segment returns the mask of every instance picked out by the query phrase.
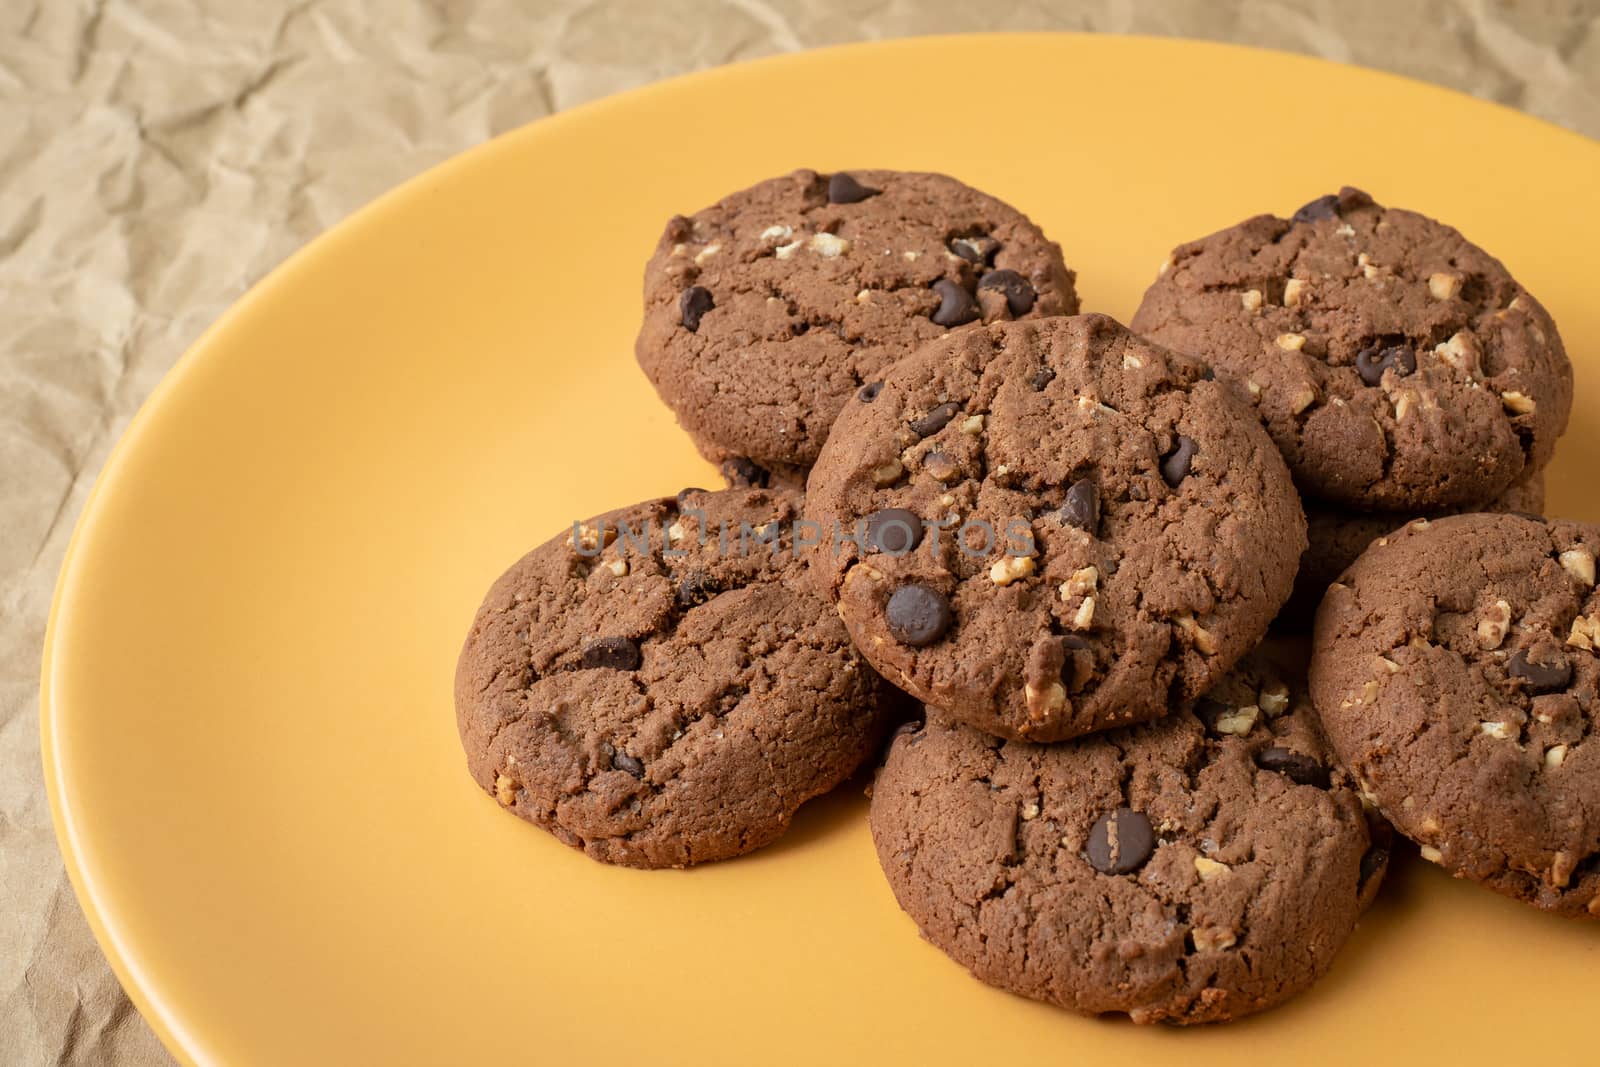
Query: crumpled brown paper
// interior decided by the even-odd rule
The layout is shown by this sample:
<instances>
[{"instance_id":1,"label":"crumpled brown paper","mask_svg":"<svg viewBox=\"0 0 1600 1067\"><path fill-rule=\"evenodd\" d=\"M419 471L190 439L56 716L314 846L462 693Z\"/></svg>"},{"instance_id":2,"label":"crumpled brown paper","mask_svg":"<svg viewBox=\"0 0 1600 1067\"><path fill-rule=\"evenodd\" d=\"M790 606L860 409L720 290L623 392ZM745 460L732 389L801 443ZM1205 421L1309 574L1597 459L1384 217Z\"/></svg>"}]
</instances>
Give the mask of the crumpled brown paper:
<instances>
[{"instance_id":1,"label":"crumpled brown paper","mask_svg":"<svg viewBox=\"0 0 1600 1067\"><path fill-rule=\"evenodd\" d=\"M39 650L55 574L90 484L131 414L185 346L248 286L289 253L388 187L461 150L562 107L703 66L855 39L993 29L1062 29L1171 34L1265 45L1398 71L1493 98L1600 137L1600 0L1546 0L1512 6L1479 0L1319 2L1299 0L1156 4L1117 0L998 7L954 0L556 0L536 5L497 0L433 3L366 0L5 0L0 14L0 612L0 1064L147 1064L172 1062L123 995L91 938L62 870L43 793L37 732Z\"/></svg>"}]
</instances>

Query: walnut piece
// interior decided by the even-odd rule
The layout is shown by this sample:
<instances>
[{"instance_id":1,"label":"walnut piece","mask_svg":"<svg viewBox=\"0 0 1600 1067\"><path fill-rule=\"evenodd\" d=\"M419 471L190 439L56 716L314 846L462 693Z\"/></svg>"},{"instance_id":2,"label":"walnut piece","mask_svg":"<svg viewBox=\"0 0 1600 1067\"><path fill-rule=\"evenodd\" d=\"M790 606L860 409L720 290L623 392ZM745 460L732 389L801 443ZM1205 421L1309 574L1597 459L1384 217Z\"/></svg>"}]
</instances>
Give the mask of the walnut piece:
<instances>
[{"instance_id":1,"label":"walnut piece","mask_svg":"<svg viewBox=\"0 0 1600 1067\"><path fill-rule=\"evenodd\" d=\"M1496 649L1502 644L1510 627L1512 616L1510 605L1506 600L1500 599L1487 609L1477 625L1477 635L1481 646L1486 649Z\"/></svg>"},{"instance_id":2,"label":"walnut piece","mask_svg":"<svg viewBox=\"0 0 1600 1067\"><path fill-rule=\"evenodd\" d=\"M1034 559L1030 556L1005 556L998 560L991 566L989 573L992 583L1004 587L1034 573L1035 567Z\"/></svg>"}]
</instances>

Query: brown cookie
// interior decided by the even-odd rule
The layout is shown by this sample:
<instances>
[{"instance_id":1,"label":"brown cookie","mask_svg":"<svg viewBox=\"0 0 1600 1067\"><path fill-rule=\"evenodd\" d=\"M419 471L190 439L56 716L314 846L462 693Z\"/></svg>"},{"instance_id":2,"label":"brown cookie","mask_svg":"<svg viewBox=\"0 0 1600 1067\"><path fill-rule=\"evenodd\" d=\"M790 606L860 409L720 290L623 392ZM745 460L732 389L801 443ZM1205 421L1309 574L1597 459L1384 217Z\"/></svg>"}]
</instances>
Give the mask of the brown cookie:
<instances>
[{"instance_id":1,"label":"brown cookie","mask_svg":"<svg viewBox=\"0 0 1600 1067\"><path fill-rule=\"evenodd\" d=\"M812 556L812 569L866 658L892 681L959 720L1005 737L1049 742L1157 716L1205 691L1261 637L1287 595L1305 540L1300 506L1281 458L1247 408L1198 364L1141 340L1107 317L1089 315L979 327L940 339L892 368L877 394L848 403L811 475L806 507L825 544Z\"/></svg>"},{"instance_id":2,"label":"brown cookie","mask_svg":"<svg viewBox=\"0 0 1600 1067\"><path fill-rule=\"evenodd\" d=\"M1377 539L1400 528L1416 515L1387 512L1355 512L1308 502L1305 506L1309 546L1302 557L1293 593L1275 623L1278 627L1300 631L1308 630L1318 605L1328 586ZM1519 482L1491 502L1461 511L1514 512L1537 515L1544 511L1545 489L1544 476L1542 470ZM1441 518L1451 512L1434 512L1420 517Z\"/></svg>"},{"instance_id":3,"label":"brown cookie","mask_svg":"<svg viewBox=\"0 0 1600 1067\"><path fill-rule=\"evenodd\" d=\"M886 368L913 348L968 323L1069 314L1077 310L1073 273L1063 264L1060 250L1016 209L944 175L873 170L821 174L804 169L753 186L691 216L671 219L644 276L645 319L635 350L642 368L703 453L716 464L740 458L769 470L810 467L845 399L877 382Z\"/></svg>"},{"instance_id":4,"label":"brown cookie","mask_svg":"<svg viewBox=\"0 0 1600 1067\"><path fill-rule=\"evenodd\" d=\"M1354 784L1330 762L1311 709L1264 660L1244 660L1194 712L1180 711L1158 721L1051 746L1001 740L932 716L924 729L899 733L873 788L870 819L879 859L898 901L930 941L989 985L1086 1013L1125 1012L1137 1022L1200 1023L1232 1019L1275 1005L1309 986L1328 969L1383 874L1388 853L1373 845Z\"/></svg>"},{"instance_id":5,"label":"brown cookie","mask_svg":"<svg viewBox=\"0 0 1600 1067\"><path fill-rule=\"evenodd\" d=\"M1595 589L1595 559L1600 550L1600 527L1510 515L1475 514L1414 522L1371 548L1330 588L1318 613L1311 670L1312 691L1331 742L1382 812L1432 860L1455 874L1544 909L1571 916L1600 917L1600 656L1600 596Z\"/></svg>"},{"instance_id":6,"label":"brown cookie","mask_svg":"<svg viewBox=\"0 0 1600 1067\"><path fill-rule=\"evenodd\" d=\"M798 512L798 498L777 491L688 492L609 513L562 534L525 556L494 584L480 609L460 658L456 680L457 720L473 779L505 807L600 861L640 867L682 866L740 855L778 838L801 803L839 784L872 752L888 719L887 686L857 657L837 616L801 581L804 565L794 554L792 526Z\"/></svg>"},{"instance_id":7,"label":"brown cookie","mask_svg":"<svg viewBox=\"0 0 1600 1067\"><path fill-rule=\"evenodd\" d=\"M1207 361L1252 400L1306 495L1359 511L1412 511L1463 508L1496 497L1525 475L1544 466L1567 422L1573 391L1571 368L1551 318L1496 260L1453 229L1413 212L1381 207L1359 190L1347 189L1304 206L1291 220L1264 215L1176 249L1131 322L1137 333Z\"/></svg>"}]
</instances>

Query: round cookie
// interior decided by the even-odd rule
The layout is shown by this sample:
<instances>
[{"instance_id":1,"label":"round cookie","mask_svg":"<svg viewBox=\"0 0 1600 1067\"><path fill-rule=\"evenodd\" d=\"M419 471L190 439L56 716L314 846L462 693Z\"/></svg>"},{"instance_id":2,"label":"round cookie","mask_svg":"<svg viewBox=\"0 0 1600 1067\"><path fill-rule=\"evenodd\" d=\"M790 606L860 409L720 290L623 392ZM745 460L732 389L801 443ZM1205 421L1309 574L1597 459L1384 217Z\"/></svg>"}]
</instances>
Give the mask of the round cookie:
<instances>
[{"instance_id":1,"label":"round cookie","mask_svg":"<svg viewBox=\"0 0 1600 1067\"><path fill-rule=\"evenodd\" d=\"M1291 220L1264 215L1175 249L1132 320L1132 329L1163 345L1202 358L1250 397L1307 496L1358 510L1413 512L1466 507L1496 497L1529 472L1543 468L1567 422L1573 391L1572 372L1553 321L1499 262L1449 227L1412 212L1381 207L1360 191L1348 188L1302 207Z\"/></svg>"},{"instance_id":2,"label":"round cookie","mask_svg":"<svg viewBox=\"0 0 1600 1067\"><path fill-rule=\"evenodd\" d=\"M1600 918L1600 623L1600 598L1595 589L1595 557L1600 551L1600 527L1510 515L1474 514L1414 522L1367 551L1329 590L1318 613L1311 670L1312 692L1331 743L1382 812L1432 860L1452 873L1554 913Z\"/></svg>"},{"instance_id":3,"label":"round cookie","mask_svg":"<svg viewBox=\"0 0 1600 1067\"><path fill-rule=\"evenodd\" d=\"M600 861L638 867L678 867L740 855L778 838L801 803L841 783L874 750L888 720L887 686L857 657L837 616L807 587L792 541L798 498L777 491L687 491L678 498L648 502L591 520L529 552L494 584L480 608L459 660L455 688L458 725L472 776L498 803Z\"/></svg>"},{"instance_id":4,"label":"round cookie","mask_svg":"<svg viewBox=\"0 0 1600 1067\"><path fill-rule=\"evenodd\" d=\"M1293 592L1277 621L1278 625L1308 631L1318 605L1327 588L1372 542L1404 525L1413 515L1384 512L1351 512L1308 503L1305 507L1309 547L1302 557ZM1464 511L1515 512L1538 515L1544 511L1545 490L1544 475L1541 470L1521 481L1492 501ZM1423 517L1442 518L1444 514L1434 513Z\"/></svg>"},{"instance_id":5,"label":"round cookie","mask_svg":"<svg viewBox=\"0 0 1600 1067\"><path fill-rule=\"evenodd\" d=\"M636 346L638 362L703 454L714 463L743 459L770 470L810 467L847 397L877 381L888 366L914 348L968 322L1069 314L1078 310L1073 276L1059 250L1020 211L944 175L871 170L825 175L803 169L730 195L709 209L670 221L645 272L643 325Z\"/></svg>"},{"instance_id":6,"label":"round cookie","mask_svg":"<svg viewBox=\"0 0 1600 1067\"><path fill-rule=\"evenodd\" d=\"M1259 640L1288 594L1305 541L1301 509L1282 459L1249 410L1197 363L1144 342L1106 316L1088 315L966 329L934 343L893 367L874 396L847 403L808 482L807 514L822 530L811 568L867 659L891 681L958 720L1011 739L1052 741L1166 714L1170 706L1203 692Z\"/></svg>"},{"instance_id":7,"label":"round cookie","mask_svg":"<svg viewBox=\"0 0 1600 1067\"><path fill-rule=\"evenodd\" d=\"M1383 875L1388 853L1371 840L1359 795L1348 778L1331 763L1309 706L1267 665L1250 656L1194 711L1056 746L1007 741L931 717L924 729L901 728L873 787L870 822L881 865L898 901L927 939L987 984L1084 1013L1127 1013L1137 1022L1203 1023L1237 1018L1287 1000L1326 972Z\"/></svg>"}]
</instances>

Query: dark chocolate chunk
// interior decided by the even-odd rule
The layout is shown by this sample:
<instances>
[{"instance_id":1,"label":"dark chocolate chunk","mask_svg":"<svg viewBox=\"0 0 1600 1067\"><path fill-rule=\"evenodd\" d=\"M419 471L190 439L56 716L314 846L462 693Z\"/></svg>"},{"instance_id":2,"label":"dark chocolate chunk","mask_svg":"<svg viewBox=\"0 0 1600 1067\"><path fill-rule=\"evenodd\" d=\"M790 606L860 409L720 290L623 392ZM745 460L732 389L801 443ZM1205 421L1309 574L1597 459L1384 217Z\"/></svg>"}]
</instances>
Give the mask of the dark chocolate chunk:
<instances>
[{"instance_id":1,"label":"dark chocolate chunk","mask_svg":"<svg viewBox=\"0 0 1600 1067\"><path fill-rule=\"evenodd\" d=\"M915 648L926 647L936 642L945 635L955 618L947 597L936 590L921 584L909 584L900 587L889 599L885 611L887 626L891 634L897 641Z\"/></svg>"},{"instance_id":2,"label":"dark chocolate chunk","mask_svg":"<svg viewBox=\"0 0 1600 1067\"><path fill-rule=\"evenodd\" d=\"M1152 824L1144 814L1125 807L1103 814L1091 829L1086 851L1088 861L1093 868L1101 873L1118 875L1130 873L1143 865L1153 854L1155 841Z\"/></svg>"},{"instance_id":3,"label":"dark chocolate chunk","mask_svg":"<svg viewBox=\"0 0 1600 1067\"><path fill-rule=\"evenodd\" d=\"M1375 845L1367 850L1360 862L1358 882L1358 892L1367 885L1373 876L1381 872L1387 867L1389 856L1388 849Z\"/></svg>"},{"instance_id":4,"label":"dark chocolate chunk","mask_svg":"<svg viewBox=\"0 0 1600 1067\"><path fill-rule=\"evenodd\" d=\"M941 431L962 409L962 403L948 402L934 408L922 417L910 423L910 428L922 439Z\"/></svg>"},{"instance_id":5,"label":"dark chocolate chunk","mask_svg":"<svg viewBox=\"0 0 1600 1067\"><path fill-rule=\"evenodd\" d=\"M1369 346L1359 351L1356 356L1354 364L1363 382L1370 386L1379 384L1385 367L1381 357L1380 349L1376 346Z\"/></svg>"},{"instance_id":6,"label":"dark chocolate chunk","mask_svg":"<svg viewBox=\"0 0 1600 1067\"><path fill-rule=\"evenodd\" d=\"M1077 479L1069 488L1063 503L1057 513L1061 522L1085 531L1093 536L1097 534L1100 516L1100 500L1098 488L1090 478Z\"/></svg>"},{"instance_id":7,"label":"dark chocolate chunk","mask_svg":"<svg viewBox=\"0 0 1600 1067\"><path fill-rule=\"evenodd\" d=\"M1355 359L1355 366L1361 379L1366 385L1373 386L1380 384L1385 371L1393 369L1397 376L1407 376L1415 372L1417 364L1414 352L1408 346L1398 345L1383 347L1372 345L1359 351Z\"/></svg>"},{"instance_id":8,"label":"dark chocolate chunk","mask_svg":"<svg viewBox=\"0 0 1600 1067\"><path fill-rule=\"evenodd\" d=\"M979 234L952 238L947 244L950 251L959 257L977 266L987 266L1001 247L999 242L988 235Z\"/></svg>"},{"instance_id":9,"label":"dark chocolate chunk","mask_svg":"<svg viewBox=\"0 0 1600 1067\"><path fill-rule=\"evenodd\" d=\"M612 669L626 671L637 670L642 661L641 650L635 642L625 637L604 637L592 641L583 647L580 657L582 669Z\"/></svg>"},{"instance_id":10,"label":"dark chocolate chunk","mask_svg":"<svg viewBox=\"0 0 1600 1067\"><path fill-rule=\"evenodd\" d=\"M695 607L708 601L720 592L719 584L710 574L703 570L696 569L688 571L680 578L675 593L676 603L683 608Z\"/></svg>"},{"instance_id":11,"label":"dark chocolate chunk","mask_svg":"<svg viewBox=\"0 0 1600 1067\"><path fill-rule=\"evenodd\" d=\"M770 481L770 472L746 457L735 457L721 463L721 471L731 488L767 488Z\"/></svg>"},{"instance_id":12,"label":"dark chocolate chunk","mask_svg":"<svg viewBox=\"0 0 1600 1067\"><path fill-rule=\"evenodd\" d=\"M931 316L932 321L937 325L949 328L972 322L979 317L979 308L972 294L957 283L948 279L941 279L933 283L931 288L940 297L941 303Z\"/></svg>"},{"instance_id":13,"label":"dark chocolate chunk","mask_svg":"<svg viewBox=\"0 0 1600 1067\"><path fill-rule=\"evenodd\" d=\"M987 272L979 279L978 288L998 291L1004 295L1010 312L1015 317L1021 317L1033 308L1036 298L1036 292L1028 280L1016 271L1002 269Z\"/></svg>"},{"instance_id":14,"label":"dark chocolate chunk","mask_svg":"<svg viewBox=\"0 0 1600 1067\"><path fill-rule=\"evenodd\" d=\"M873 513L865 519L865 532L868 549L899 557L915 549L922 541L924 534L924 523L916 513L904 508L886 508Z\"/></svg>"},{"instance_id":15,"label":"dark chocolate chunk","mask_svg":"<svg viewBox=\"0 0 1600 1067\"><path fill-rule=\"evenodd\" d=\"M882 381L875 381L862 386L858 392L858 398L864 403L872 403L882 391L884 384Z\"/></svg>"},{"instance_id":16,"label":"dark chocolate chunk","mask_svg":"<svg viewBox=\"0 0 1600 1067\"><path fill-rule=\"evenodd\" d=\"M613 755L611 762L613 768L627 773L637 779L642 779L644 775L644 765L639 759L623 752L618 752Z\"/></svg>"},{"instance_id":17,"label":"dark chocolate chunk","mask_svg":"<svg viewBox=\"0 0 1600 1067\"><path fill-rule=\"evenodd\" d=\"M904 736L912 735L918 733L923 729L925 724L923 720L918 719L901 723L894 730L891 735L891 739Z\"/></svg>"},{"instance_id":18,"label":"dark chocolate chunk","mask_svg":"<svg viewBox=\"0 0 1600 1067\"><path fill-rule=\"evenodd\" d=\"M1056 376L1054 370L1047 366L1043 366L1030 378L1030 384L1034 391L1042 391Z\"/></svg>"},{"instance_id":19,"label":"dark chocolate chunk","mask_svg":"<svg viewBox=\"0 0 1600 1067\"><path fill-rule=\"evenodd\" d=\"M1571 681L1572 671L1570 663L1563 657L1558 657L1555 663L1544 664L1531 661L1525 651L1517 651L1510 658L1508 668L1510 675L1524 680L1530 690L1540 693L1552 692L1565 689Z\"/></svg>"},{"instance_id":20,"label":"dark chocolate chunk","mask_svg":"<svg viewBox=\"0 0 1600 1067\"><path fill-rule=\"evenodd\" d=\"M852 204L879 194L882 190L863 186L848 173L840 172L832 175L829 180L827 193L829 202L835 204Z\"/></svg>"},{"instance_id":21,"label":"dark chocolate chunk","mask_svg":"<svg viewBox=\"0 0 1600 1067\"><path fill-rule=\"evenodd\" d=\"M1198 450L1198 444L1190 437L1179 435L1176 446L1172 451L1161 457L1160 464L1160 472L1163 479L1169 487L1176 488L1190 472L1193 459Z\"/></svg>"},{"instance_id":22,"label":"dark chocolate chunk","mask_svg":"<svg viewBox=\"0 0 1600 1067\"><path fill-rule=\"evenodd\" d=\"M1325 789L1329 788L1331 779L1328 769L1313 758L1280 746L1273 746L1262 751L1255 757L1259 768L1285 775L1297 784L1310 785Z\"/></svg>"},{"instance_id":23,"label":"dark chocolate chunk","mask_svg":"<svg viewBox=\"0 0 1600 1067\"><path fill-rule=\"evenodd\" d=\"M1304 205L1295 212L1292 218L1293 223L1304 223L1337 217L1339 198L1337 194L1326 194Z\"/></svg>"},{"instance_id":24,"label":"dark chocolate chunk","mask_svg":"<svg viewBox=\"0 0 1600 1067\"><path fill-rule=\"evenodd\" d=\"M679 301L680 316L683 327L695 333L704 315L714 307L712 294L702 286L692 286L681 294Z\"/></svg>"}]
</instances>

